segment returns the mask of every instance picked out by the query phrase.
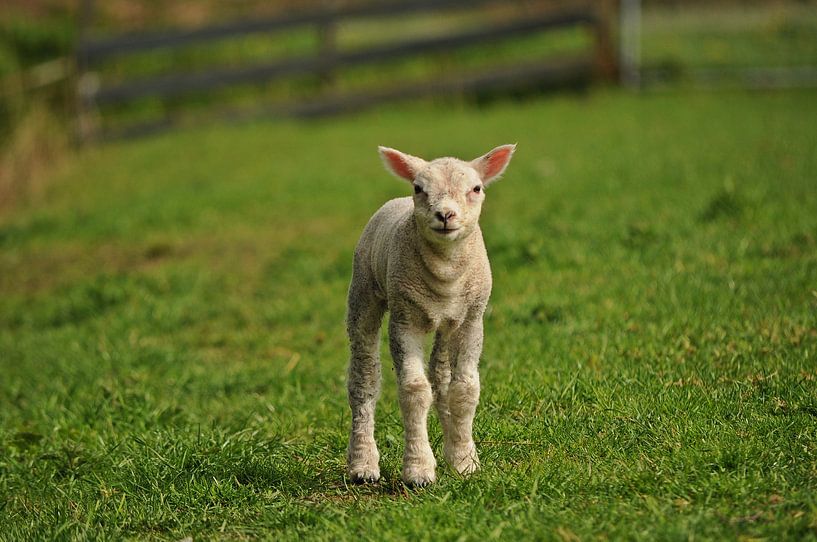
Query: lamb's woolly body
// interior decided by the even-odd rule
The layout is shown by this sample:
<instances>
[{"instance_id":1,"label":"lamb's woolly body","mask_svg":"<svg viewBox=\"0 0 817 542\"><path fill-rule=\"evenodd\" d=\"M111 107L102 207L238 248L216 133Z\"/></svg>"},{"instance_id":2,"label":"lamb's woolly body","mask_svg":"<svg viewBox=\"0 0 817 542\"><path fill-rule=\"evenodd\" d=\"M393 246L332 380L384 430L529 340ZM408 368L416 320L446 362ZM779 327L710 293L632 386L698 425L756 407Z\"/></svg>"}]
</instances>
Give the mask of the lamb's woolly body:
<instances>
[{"instance_id":1,"label":"lamb's woolly body","mask_svg":"<svg viewBox=\"0 0 817 542\"><path fill-rule=\"evenodd\" d=\"M460 326L468 314L484 311L491 289L491 275L487 254L479 228L451 250L430 245L418 233L413 214L414 204L410 196L389 201L380 208L364 229L355 253L355 282L363 282L359 287L369 290L385 302L394 319L395 314L409 318L412 324L427 332L442 328L455 328ZM350 298L350 306L358 301Z\"/></svg>"},{"instance_id":2,"label":"lamb's woolly body","mask_svg":"<svg viewBox=\"0 0 817 542\"><path fill-rule=\"evenodd\" d=\"M431 403L435 401L444 434L445 459L461 474L468 474L480 468L471 427L479 395L478 359L482 349L482 318L491 292L491 272L478 221L483 194L479 190L463 195L475 183L488 182L500 174L513 152L513 146L501 147L471 164L448 158L429 163L390 149L382 149L387 166L399 175L424 185L422 196L400 198L389 201L378 210L365 227L355 252L352 281L350 285L347 325L351 349L348 390L353 419L348 454L348 471L354 481L373 481L379 479L379 456L374 438L374 413L380 385L379 336L384 313L389 312L389 342L397 377L405 434L403 478L408 484L423 485L435 481L435 460L428 441L426 419ZM424 336L431 331L436 334L427 378L423 354ZM450 241L428 227L457 224ZM496 150L504 154L499 165L488 162ZM450 215L450 223L441 217Z\"/></svg>"}]
</instances>

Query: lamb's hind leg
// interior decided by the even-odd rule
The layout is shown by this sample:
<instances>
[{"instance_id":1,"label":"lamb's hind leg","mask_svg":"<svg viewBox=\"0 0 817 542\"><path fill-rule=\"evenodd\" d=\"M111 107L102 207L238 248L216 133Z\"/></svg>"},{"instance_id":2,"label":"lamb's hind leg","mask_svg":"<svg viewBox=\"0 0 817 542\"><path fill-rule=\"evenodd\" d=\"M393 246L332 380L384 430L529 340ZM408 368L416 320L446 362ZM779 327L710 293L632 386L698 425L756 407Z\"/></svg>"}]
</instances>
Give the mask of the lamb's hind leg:
<instances>
[{"instance_id":1,"label":"lamb's hind leg","mask_svg":"<svg viewBox=\"0 0 817 542\"><path fill-rule=\"evenodd\" d=\"M386 305L372 294L357 287L354 280L350 289L347 325L351 351L347 385L349 401L352 413L352 424L347 456L348 473L352 481L356 483L377 481L380 477L379 462L379 454L374 437L375 411L380 389L381 371L379 356L380 328Z\"/></svg>"}]
</instances>

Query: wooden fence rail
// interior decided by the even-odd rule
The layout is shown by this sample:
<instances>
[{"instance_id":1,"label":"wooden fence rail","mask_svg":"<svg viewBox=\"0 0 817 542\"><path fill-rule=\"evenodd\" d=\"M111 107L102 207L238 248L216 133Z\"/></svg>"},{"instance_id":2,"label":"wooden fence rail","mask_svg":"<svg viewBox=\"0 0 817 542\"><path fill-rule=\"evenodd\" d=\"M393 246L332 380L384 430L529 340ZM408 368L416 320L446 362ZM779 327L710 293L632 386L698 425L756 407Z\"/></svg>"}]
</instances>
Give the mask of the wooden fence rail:
<instances>
[{"instance_id":1,"label":"wooden fence rail","mask_svg":"<svg viewBox=\"0 0 817 542\"><path fill-rule=\"evenodd\" d=\"M496 4L498 0L418 0L409 2L396 3L392 2L379 2L328 10L255 19L246 19L195 29L129 34L85 41L78 48L78 53L90 62L94 62L110 56L117 56L147 51L152 49L184 46L199 42L204 42L259 33L267 33L289 29L297 26L326 24L353 18L358 19L426 13L451 10L458 8L475 8L490 4Z\"/></svg>"},{"instance_id":2,"label":"wooden fence rail","mask_svg":"<svg viewBox=\"0 0 817 542\"><path fill-rule=\"evenodd\" d=\"M90 39L86 28L77 49L77 61L80 71L79 86L80 134L83 139L95 138L99 132L93 121L102 106L129 102L149 97L168 98L195 92L211 91L241 84L268 82L297 75L314 74L329 83L340 69L509 40L555 29L579 26L587 28L594 36L593 50L577 55L495 66L476 73L455 74L446 78L407 83L391 88L371 88L344 95L327 92L317 97L264 107L264 114L289 115L311 115L335 113L389 100L427 95L516 86L533 80L541 84L556 86L599 78L613 80L617 69L611 34L613 11L612 0L590 0L517 17L510 20L447 34L372 45L362 49L338 51L335 38L337 25L345 21L377 17L386 18L467 8L471 10L498 4L497 0L405 0L399 3L378 3L256 20L245 20L185 31L168 31ZM107 60L157 49L163 50L260 33L268 34L303 26L314 26L320 36L318 49L314 54L294 56L280 60L235 68L214 67L203 71L165 74L108 85L98 84L94 69ZM141 133L146 129L127 126L123 133ZM85 0L85 14L93 13L92 0ZM150 126L166 126L173 123L166 120Z\"/></svg>"}]
</instances>

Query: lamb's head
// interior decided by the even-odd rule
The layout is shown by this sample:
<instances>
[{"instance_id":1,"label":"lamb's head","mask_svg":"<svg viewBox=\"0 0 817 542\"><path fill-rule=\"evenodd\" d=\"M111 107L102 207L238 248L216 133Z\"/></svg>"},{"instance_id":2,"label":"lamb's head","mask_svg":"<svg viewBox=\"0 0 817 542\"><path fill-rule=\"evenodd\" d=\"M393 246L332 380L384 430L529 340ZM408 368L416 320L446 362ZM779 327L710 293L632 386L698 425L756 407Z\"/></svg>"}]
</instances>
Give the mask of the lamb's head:
<instances>
[{"instance_id":1,"label":"lamb's head","mask_svg":"<svg viewBox=\"0 0 817 542\"><path fill-rule=\"evenodd\" d=\"M481 211L485 187L501 176L508 164L515 149L515 145L503 145L474 160L468 162L453 158L440 158L429 161L386 147L379 147L379 151L387 169L395 175L412 183L414 192L414 216L420 232L425 238L434 243L447 243L464 239L476 229Z\"/></svg>"}]
</instances>

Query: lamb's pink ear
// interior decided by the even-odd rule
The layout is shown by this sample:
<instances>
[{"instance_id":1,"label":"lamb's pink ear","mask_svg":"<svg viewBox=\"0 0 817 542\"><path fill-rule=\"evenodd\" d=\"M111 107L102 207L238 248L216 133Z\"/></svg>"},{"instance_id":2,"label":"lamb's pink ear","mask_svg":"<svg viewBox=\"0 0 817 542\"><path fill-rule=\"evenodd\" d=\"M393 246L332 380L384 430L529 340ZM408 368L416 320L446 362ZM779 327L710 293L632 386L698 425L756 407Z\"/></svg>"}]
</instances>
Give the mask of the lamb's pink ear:
<instances>
[{"instance_id":1,"label":"lamb's pink ear","mask_svg":"<svg viewBox=\"0 0 817 542\"><path fill-rule=\"evenodd\" d=\"M507 167L516 147L514 143L497 147L486 154L476 159L471 162L472 167L479 173L484 185L488 185L493 181L500 177Z\"/></svg>"},{"instance_id":2,"label":"lamb's pink ear","mask_svg":"<svg viewBox=\"0 0 817 542\"><path fill-rule=\"evenodd\" d=\"M378 148L380 155L387 170L397 176L412 182L414 181L417 175L424 167L427 163L422 159L399 151L391 148L380 146Z\"/></svg>"}]
</instances>

